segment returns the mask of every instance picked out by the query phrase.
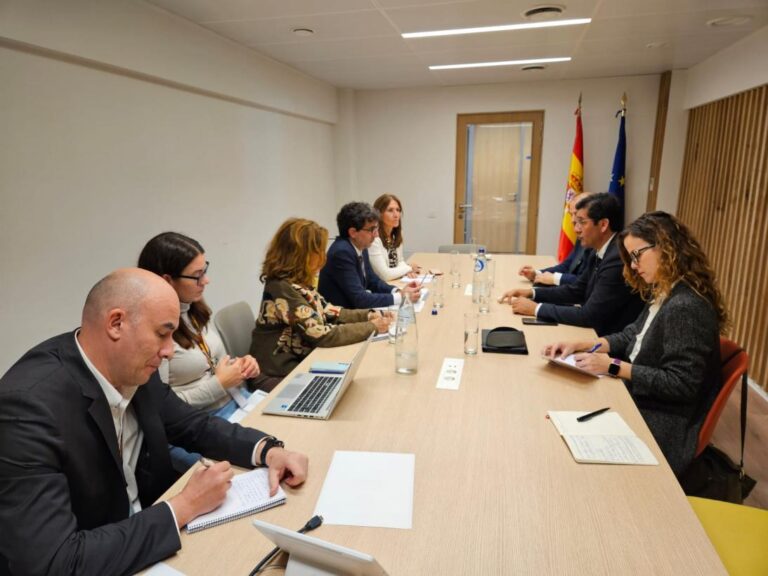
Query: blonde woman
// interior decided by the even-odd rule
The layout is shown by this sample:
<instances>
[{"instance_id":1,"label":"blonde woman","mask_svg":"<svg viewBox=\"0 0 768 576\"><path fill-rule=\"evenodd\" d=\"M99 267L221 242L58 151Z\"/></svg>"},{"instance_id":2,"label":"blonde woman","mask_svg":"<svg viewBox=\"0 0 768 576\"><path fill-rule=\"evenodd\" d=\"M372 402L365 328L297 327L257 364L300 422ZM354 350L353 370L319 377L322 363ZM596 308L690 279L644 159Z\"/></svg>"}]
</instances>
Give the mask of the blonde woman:
<instances>
[{"instance_id":1,"label":"blonde woman","mask_svg":"<svg viewBox=\"0 0 768 576\"><path fill-rule=\"evenodd\" d=\"M379 214L379 235L373 241L368 249L368 253L371 266L376 274L384 281L391 281L406 276L411 278L416 276L421 269L415 264L409 265L403 258L402 211L402 203L397 196L390 194L384 194L375 201L373 207Z\"/></svg>"},{"instance_id":2,"label":"blonde woman","mask_svg":"<svg viewBox=\"0 0 768 576\"><path fill-rule=\"evenodd\" d=\"M555 343L544 348L544 354L551 357L568 355L575 352L576 365L596 374L609 374L623 380L675 474L683 473L694 457L701 424L721 386L720 369L719 334L725 331L728 321L723 299L706 256L689 230L673 216L663 212L650 212L635 220L619 236L620 253L624 264L624 279L647 303L636 321L622 331L594 340ZM597 353L584 352L597 347Z\"/></svg>"},{"instance_id":3,"label":"blonde woman","mask_svg":"<svg viewBox=\"0 0 768 576\"><path fill-rule=\"evenodd\" d=\"M262 371L271 376L285 376L316 347L335 347L363 341L373 332L385 333L388 329L390 319L376 311L344 309L327 302L314 288L316 276L325 263L328 231L313 221L299 218L291 218L282 224L271 241L262 268L261 280L265 284L261 307L253 333L251 353L257 360Z\"/></svg>"}]
</instances>

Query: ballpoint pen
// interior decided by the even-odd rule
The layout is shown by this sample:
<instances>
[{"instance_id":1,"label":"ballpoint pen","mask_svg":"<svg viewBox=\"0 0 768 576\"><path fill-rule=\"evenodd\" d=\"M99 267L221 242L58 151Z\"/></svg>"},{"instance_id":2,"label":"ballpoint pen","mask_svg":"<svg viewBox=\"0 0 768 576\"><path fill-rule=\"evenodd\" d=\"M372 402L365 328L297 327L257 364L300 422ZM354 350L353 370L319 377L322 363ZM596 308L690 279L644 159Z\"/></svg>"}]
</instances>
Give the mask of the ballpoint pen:
<instances>
[{"instance_id":1,"label":"ballpoint pen","mask_svg":"<svg viewBox=\"0 0 768 576\"><path fill-rule=\"evenodd\" d=\"M610 407L606 407L601 409L585 414L576 418L577 422L585 422L611 409Z\"/></svg>"},{"instance_id":2,"label":"ballpoint pen","mask_svg":"<svg viewBox=\"0 0 768 576\"><path fill-rule=\"evenodd\" d=\"M601 346L601 342L597 342L590 350L589 349L587 353L593 353L597 351Z\"/></svg>"}]
</instances>

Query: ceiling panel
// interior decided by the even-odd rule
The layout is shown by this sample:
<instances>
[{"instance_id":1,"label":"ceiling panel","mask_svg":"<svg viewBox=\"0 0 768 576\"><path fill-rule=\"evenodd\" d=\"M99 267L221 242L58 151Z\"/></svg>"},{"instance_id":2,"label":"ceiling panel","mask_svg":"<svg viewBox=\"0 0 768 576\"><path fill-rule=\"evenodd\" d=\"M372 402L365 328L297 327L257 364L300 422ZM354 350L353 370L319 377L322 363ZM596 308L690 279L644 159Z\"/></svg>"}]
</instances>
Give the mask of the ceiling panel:
<instances>
[{"instance_id":1,"label":"ceiling panel","mask_svg":"<svg viewBox=\"0 0 768 576\"><path fill-rule=\"evenodd\" d=\"M338 86L363 89L500 82L515 80L591 77L656 73L694 65L768 24L768 0L554 0L567 7L562 18L592 17L590 25L422 39L401 39L400 32L523 22L522 12L544 0L145 0L317 78ZM545 57L572 56L573 62L553 64L541 72L521 72L518 66L435 72L428 70L428 65ZM718 28L706 27L706 21L714 17L749 15L753 19L744 26ZM315 34L302 38L291 32L296 27L312 28ZM650 42L667 42L666 46L653 50L646 47Z\"/></svg>"},{"instance_id":2,"label":"ceiling panel","mask_svg":"<svg viewBox=\"0 0 768 576\"><path fill-rule=\"evenodd\" d=\"M396 26L403 32L409 32L517 23L527 22L521 15L523 11L542 2L522 2L518 0L505 1L491 0L392 9L386 11ZM577 18L590 17L598 0L573 0L568 2L557 2L567 6L562 18Z\"/></svg>"},{"instance_id":3,"label":"ceiling panel","mask_svg":"<svg viewBox=\"0 0 768 576\"><path fill-rule=\"evenodd\" d=\"M150 0L151 3L199 23L238 20L252 20L357 11L362 10L371 10L377 8L371 0Z\"/></svg>"},{"instance_id":4,"label":"ceiling panel","mask_svg":"<svg viewBox=\"0 0 768 576\"><path fill-rule=\"evenodd\" d=\"M205 25L210 29L248 46L256 46L260 44L283 42L312 43L317 41L374 36L387 36L397 37L397 33L380 12L371 10L330 15L319 15L300 17L291 17L265 20L218 22ZM296 28L310 28L316 32L310 37L299 37L291 32Z\"/></svg>"}]
</instances>

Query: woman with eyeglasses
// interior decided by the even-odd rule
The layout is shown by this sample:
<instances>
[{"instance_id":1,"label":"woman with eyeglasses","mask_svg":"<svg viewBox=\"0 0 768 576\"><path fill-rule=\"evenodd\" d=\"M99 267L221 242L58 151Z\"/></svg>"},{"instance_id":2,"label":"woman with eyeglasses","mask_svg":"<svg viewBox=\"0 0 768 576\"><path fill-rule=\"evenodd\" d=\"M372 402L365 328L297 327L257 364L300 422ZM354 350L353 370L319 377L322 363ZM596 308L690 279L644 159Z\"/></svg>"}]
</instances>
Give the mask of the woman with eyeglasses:
<instances>
[{"instance_id":1,"label":"woman with eyeglasses","mask_svg":"<svg viewBox=\"0 0 768 576\"><path fill-rule=\"evenodd\" d=\"M402 204L397 196L390 194L385 194L377 198L373 206L379 213L379 235L373 241L368 249L368 253L371 266L376 274L384 281L391 281L405 276L413 278L420 272L420 268L414 264L409 265L403 258L402 213Z\"/></svg>"},{"instance_id":2,"label":"woman with eyeglasses","mask_svg":"<svg viewBox=\"0 0 768 576\"><path fill-rule=\"evenodd\" d=\"M251 355L235 358L228 356L220 336L210 321L212 313L204 300L204 291L209 282L208 265L203 248L196 240L175 232L164 232L151 239L144 247L139 257L138 266L162 276L174 289L179 297L181 313L177 330L173 333L174 351L173 357L161 364L159 371L161 379L170 385L177 395L192 406L209 411L225 419L230 417L238 407L250 394L245 385L246 381L259 375L259 366Z\"/></svg>"},{"instance_id":3,"label":"woman with eyeglasses","mask_svg":"<svg viewBox=\"0 0 768 576\"><path fill-rule=\"evenodd\" d=\"M342 308L326 301L315 288L316 277L326 261L327 230L311 220L291 217L280 226L270 243L262 267L261 279L264 284L262 303L253 333L251 352L258 360L264 372L271 376L285 376L317 347L336 347L363 341L373 332L384 333L388 331L390 317L364 309L359 310Z\"/></svg>"},{"instance_id":4,"label":"woman with eyeglasses","mask_svg":"<svg viewBox=\"0 0 768 576\"><path fill-rule=\"evenodd\" d=\"M620 251L624 264L624 279L646 300L646 306L636 321L620 332L594 340L555 343L544 348L544 354L549 357L575 355L576 365L591 372L622 378L671 467L676 474L682 473L694 457L700 427L721 386L719 334L725 332L728 324L727 312L712 269L705 254L687 227L670 214L658 211L645 214L630 224L618 237Z\"/></svg>"}]
</instances>

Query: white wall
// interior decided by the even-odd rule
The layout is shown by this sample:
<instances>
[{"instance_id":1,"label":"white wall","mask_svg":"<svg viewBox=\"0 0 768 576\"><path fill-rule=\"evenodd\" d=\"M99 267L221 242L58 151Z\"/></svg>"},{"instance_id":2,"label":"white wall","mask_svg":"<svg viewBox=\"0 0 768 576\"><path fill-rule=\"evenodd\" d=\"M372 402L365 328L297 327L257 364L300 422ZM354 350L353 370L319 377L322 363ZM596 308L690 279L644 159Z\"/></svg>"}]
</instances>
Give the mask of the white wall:
<instances>
[{"instance_id":1,"label":"white wall","mask_svg":"<svg viewBox=\"0 0 768 576\"><path fill-rule=\"evenodd\" d=\"M545 111L537 248L538 253L555 254L575 127L575 110L579 93L583 92L585 190L607 191L618 134L618 121L615 117L623 91L628 94L627 136L627 219L635 217L645 210L659 80L659 75L568 81L548 81L439 88L428 88L357 92L354 97L341 100L340 129L348 130L347 122L354 122L357 190L339 190L338 203L354 199L372 201L382 193L393 192L403 199L406 248L408 252L435 250L438 244L452 243L455 165L456 115L462 113L538 110Z\"/></svg>"},{"instance_id":2,"label":"white wall","mask_svg":"<svg viewBox=\"0 0 768 576\"><path fill-rule=\"evenodd\" d=\"M685 103L685 108L690 109L768 83L768 25L691 68L688 73Z\"/></svg>"},{"instance_id":3,"label":"white wall","mask_svg":"<svg viewBox=\"0 0 768 576\"><path fill-rule=\"evenodd\" d=\"M673 72L671 84L657 202L657 208L674 213L677 209L687 133L688 114L691 109L768 83L768 27L764 27L746 38L719 52L688 70L677 70Z\"/></svg>"},{"instance_id":4,"label":"white wall","mask_svg":"<svg viewBox=\"0 0 768 576\"><path fill-rule=\"evenodd\" d=\"M336 121L336 97L335 88L169 13L139 0L3 0L0 4L0 39L41 47L45 49L194 88L209 91L265 108L329 122Z\"/></svg>"},{"instance_id":5,"label":"white wall","mask_svg":"<svg viewBox=\"0 0 768 576\"><path fill-rule=\"evenodd\" d=\"M0 323L0 374L28 348L47 337L77 327L84 297L93 282L114 268L134 264L144 243L155 233L177 229L201 241L211 262L211 283L205 294L214 309L243 298L256 307L262 292L257 279L265 245L282 219L294 215L310 216L333 230L335 226L333 127L327 123L261 109L254 105L235 103L32 52L5 47L0 43L0 248ZM296 77L290 74L280 90L306 103L303 114L336 117L336 102L328 115L325 93L335 89L325 86L315 100L308 98L306 88L290 87ZM237 65L211 73L210 83L241 71ZM143 28L143 39L153 37L151 26ZM161 18L163 33L167 33L169 22ZM112 1L100 0L101 7Z\"/></svg>"}]
</instances>

